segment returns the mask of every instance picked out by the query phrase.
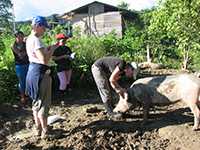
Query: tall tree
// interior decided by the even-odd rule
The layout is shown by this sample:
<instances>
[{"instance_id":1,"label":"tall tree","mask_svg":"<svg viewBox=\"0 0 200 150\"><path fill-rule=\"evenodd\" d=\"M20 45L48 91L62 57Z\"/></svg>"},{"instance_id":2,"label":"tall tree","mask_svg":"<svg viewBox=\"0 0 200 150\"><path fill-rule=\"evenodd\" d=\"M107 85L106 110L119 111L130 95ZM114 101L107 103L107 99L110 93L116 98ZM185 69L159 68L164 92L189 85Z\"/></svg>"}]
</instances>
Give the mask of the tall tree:
<instances>
[{"instance_id":1,"label":"tall tree","mask_svg":"<svg viewBox=\"0 0 200 150\"><path fill-rule=\"evenodd\" d=\"M0 26L0 30L4 30L5 28L10 27L10 22L12 18L12 14L11 11L12 5L11 0L1 0L0 3L0 23L1 21Z\"/></svg>"},{"instance_id":2,"label":"tall tree","mask_svg":"<svg viewBox=\"0 0 200 150\"><path fill-rule=\"evenodd\" d=\"M11 17L12 19L12 16L10 12L10 8L12 8L12 4L10 0L1 0L0 3L0 35L3 33L5 33L9 30L6 30L9 28L10 24L10 22L9 24ZM0 36L0 64L3 62L4 62L4 54L6 50L6 46L5 45L4 40L10 36L7 35L5 36Z\"/></svg>"},{"instance_id":3,"label":"tall tree","mask_svg":"<svg viewBox=\"0 0 200 150\"><path fill-rule=\"evenodd\" d=\"M160 0L159 2L158 8L154 11L150 26L149 27L149 32L153 35L154 39L156 39L161 43L162 43L162 39L168 39L169 43L175 43L179 52L179 53L183 60L182 63L183 70L184 69L188 68L187 67L188 62L191 61L194 50L199 49L200 45L199 46L200 36L199 37L200 29L199 30L200 23L200 16L199 18L200 10L200 0Z\"/></svg>"},{"instance_id":4,"label":"tall tree","mask_svg":"<svg viewBox=\"0 0 200 150\"><path fill-rule=\"evenodd\" d=\"M120 8L128 10L129 8L129 4L123 1L121 1L121 3L117 6Z\"/></svg>"}]
</instances>

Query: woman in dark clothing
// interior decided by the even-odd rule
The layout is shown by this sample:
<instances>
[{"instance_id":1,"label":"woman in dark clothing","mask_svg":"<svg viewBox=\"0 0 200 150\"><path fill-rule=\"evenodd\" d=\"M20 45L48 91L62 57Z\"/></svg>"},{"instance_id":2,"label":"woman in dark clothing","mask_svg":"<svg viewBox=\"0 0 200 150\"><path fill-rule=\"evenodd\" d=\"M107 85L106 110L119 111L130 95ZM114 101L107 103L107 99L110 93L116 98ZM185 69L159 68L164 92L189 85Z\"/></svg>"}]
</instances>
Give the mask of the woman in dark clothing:
<instances>
[{"instance_id":1,"label":"woman in dark clothing","mask_svg":"<svg viewBox=\"0 0 200 150\"><path fill-rule=\"evenodd\" d=\"M19 82L19 88L21 100L21 103L24 104L26 103L27 97L25 94L26 77L28 69L29 63L28 56L26 50L26 44L24 40L24 35L22 31L19 31L15 33L15 37L16 39L14 43L11 48L14 56L15 62L16 75L17 75Z\"/></svg>"}]
</instances>

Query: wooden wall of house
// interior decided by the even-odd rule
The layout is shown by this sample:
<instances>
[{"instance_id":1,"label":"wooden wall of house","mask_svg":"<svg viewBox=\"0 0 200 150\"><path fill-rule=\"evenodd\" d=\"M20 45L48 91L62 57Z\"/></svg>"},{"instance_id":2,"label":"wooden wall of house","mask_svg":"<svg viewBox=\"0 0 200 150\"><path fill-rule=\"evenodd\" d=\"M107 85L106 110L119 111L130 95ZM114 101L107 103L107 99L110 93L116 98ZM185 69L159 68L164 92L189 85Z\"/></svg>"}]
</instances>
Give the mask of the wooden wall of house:
<instances>
[{"instance_id":1,"label":"wooden wall of house","mask_svg":"<svg viewBox=\"0 0 200 150\"><path fill-rule=\"evenodd\" d=\"M72 19L73 28L78 27L81 29L81 34L83 34L99 36L110 33L110 32L114 30L117 35L121 37L122 35L122 18L120 12L115 12L101 13L99 14L99 10L97 10L98 12L96 14L94 10L92 14L91 11L87 14L75 14Z\"/></svg>"}]
</instances>

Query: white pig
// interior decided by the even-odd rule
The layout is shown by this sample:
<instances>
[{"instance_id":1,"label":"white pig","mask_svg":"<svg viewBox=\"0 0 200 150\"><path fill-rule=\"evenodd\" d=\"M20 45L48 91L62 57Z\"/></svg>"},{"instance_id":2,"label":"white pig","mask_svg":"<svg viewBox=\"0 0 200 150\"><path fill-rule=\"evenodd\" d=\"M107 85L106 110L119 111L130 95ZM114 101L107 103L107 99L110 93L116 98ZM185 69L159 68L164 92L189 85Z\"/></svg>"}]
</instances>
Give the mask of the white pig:
<instances>
[{"instance_id":1,"label":"white pig","mask_svg":"<svg viewBox=\"0 0 200 150\"><path fill-rule=\"evenodd\" d=\"M155 105L157 104L162 105L174 103L180 100L181 100L187 104L187 105L191 110L194 116L194 123L193 130L197 130L199 126L200 120L200 111L198 105L200 102L199 98L200 90L200 78L196 77L195 75L189 74L178 74L176 75L170 75L162 76L148 77L136 80L131 86L131 87L127 89L127 93L125 97L124 98L120 97L120 99L117 105L114 110L114 112L123 112L128 111L129 107L128 103L134 104L137 102L143 104L143 118L146 122L149 112L150 105Z\"/></svg>"}]
</instances>

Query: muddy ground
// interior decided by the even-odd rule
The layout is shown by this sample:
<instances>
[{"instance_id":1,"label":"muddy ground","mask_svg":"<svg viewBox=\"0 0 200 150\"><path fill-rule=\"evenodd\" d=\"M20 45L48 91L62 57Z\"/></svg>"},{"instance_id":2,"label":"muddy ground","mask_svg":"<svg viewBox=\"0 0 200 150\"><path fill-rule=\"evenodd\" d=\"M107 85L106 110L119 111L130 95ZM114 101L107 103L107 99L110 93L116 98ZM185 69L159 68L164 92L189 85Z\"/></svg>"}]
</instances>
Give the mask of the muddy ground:
<instances>
[{"instance_id":1,"label":"muddy ground","mask_svg":"<svg viewBox=\"0 0 200 150\"><path fill-rule=\"evenodd\" d=\"M87 89L74 89L64 97L64 102L54 101L50 112L50 116L55 115L59 115L63 117L63 120L60 120L50 125L51 136L48 139L42 140L32 134L33 121L30 107L26 108L22 108L17 105L5 104L0 106L0 149L13 150L23 149L26 150L55 150L128 150L200 150L200 131L192 131L193 121L193 116L188 108L184 107L184 104L180 103L168 106L156 107L152 108L150 118L148 123L142 126L142 109L138 107L123 115L122 120L110 120L106 115L97 92L95 88L91 90Z\"/></svg>"}]
</instances>

